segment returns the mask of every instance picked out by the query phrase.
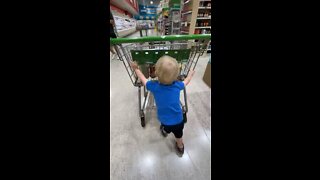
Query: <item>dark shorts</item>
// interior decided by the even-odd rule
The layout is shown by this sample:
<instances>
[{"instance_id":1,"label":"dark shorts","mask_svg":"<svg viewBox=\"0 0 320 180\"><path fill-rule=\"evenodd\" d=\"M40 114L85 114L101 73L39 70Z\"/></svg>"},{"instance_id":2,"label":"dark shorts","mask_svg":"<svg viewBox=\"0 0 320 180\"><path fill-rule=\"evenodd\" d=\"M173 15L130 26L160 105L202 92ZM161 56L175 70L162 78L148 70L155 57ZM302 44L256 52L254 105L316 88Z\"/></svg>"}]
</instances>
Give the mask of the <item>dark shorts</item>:
<instances>
[{"instance_id":1,"label":"dark shorts","mask_svg":"<svg viewBox=\"0 0 320 180\"><path fill-rule=\"evenodd\" d=\"M176 138L181 138L183 135L184 122L183 121L179 124L175 125L163 125L163 124L161 125L165 128L164 129L167 133L171 133L172 132Z\"/></svg>"}]
</instances>

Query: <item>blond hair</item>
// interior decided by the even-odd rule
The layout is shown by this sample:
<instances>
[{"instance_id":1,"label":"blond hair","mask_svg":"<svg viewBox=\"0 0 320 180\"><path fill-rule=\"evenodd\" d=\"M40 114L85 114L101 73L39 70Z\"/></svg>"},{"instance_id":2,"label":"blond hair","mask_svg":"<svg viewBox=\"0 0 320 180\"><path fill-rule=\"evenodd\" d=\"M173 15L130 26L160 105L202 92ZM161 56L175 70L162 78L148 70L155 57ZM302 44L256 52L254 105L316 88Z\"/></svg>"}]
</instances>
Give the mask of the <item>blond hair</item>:
<instances>
[{"instance_id":1,"label":"blond hair","mask_svg":"<svg viewBox=\"0 0 320 180\"><path fill-rule=\"evenodd\" d=\"M173 83L173 81L177 80L179 73L179 65L177 61L173 58L169 56L168 57L167 55L160 57L155 66L155 73L160 83L168 85Z\"/></svg>"}]
</instances>

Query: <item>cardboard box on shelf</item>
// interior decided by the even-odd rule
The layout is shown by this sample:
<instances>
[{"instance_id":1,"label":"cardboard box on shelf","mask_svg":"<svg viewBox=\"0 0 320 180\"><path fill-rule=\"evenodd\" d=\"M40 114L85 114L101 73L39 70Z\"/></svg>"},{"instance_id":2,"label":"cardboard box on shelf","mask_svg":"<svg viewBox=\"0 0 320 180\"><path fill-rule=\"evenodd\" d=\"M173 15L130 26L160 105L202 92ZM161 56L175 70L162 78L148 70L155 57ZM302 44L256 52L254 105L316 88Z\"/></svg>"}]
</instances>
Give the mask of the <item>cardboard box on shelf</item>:
<instances>
[{"instance_id":1,"label":"cardboard box on shelf","mask_svg":"<svg viewBox=\"0 0 320 180\"><path fill-rule=\"evenodd\" d=\"M208 63L203 77L203 81L211 88L211 57Z\"/></svg>"}]
</instances>

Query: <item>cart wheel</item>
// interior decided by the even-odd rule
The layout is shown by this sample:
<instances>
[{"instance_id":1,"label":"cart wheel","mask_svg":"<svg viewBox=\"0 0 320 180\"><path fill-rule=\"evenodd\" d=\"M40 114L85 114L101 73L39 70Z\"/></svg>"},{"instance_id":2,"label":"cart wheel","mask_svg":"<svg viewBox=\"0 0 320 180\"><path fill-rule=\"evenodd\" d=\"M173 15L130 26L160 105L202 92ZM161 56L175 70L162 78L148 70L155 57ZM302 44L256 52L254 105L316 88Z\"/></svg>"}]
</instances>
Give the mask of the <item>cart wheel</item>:
<instances>
[{"instance_id":1,"label":"cart wheel","mask_svg":"<svg viewBox=\"0 0 320 180\"><path fill-rule=\"evenodd\" d=\"M141 126L144 127L145 127L145 117L141 117Z\"/></svg>"},{"instance_id":2,"label":"cart wheel","mask_svg":"<svg viewBox=\"0 0 320 180\"><path fill-rule=\"evenodd\" d=\"M186 123L187 121L187 116L185 112L183 114L183 122Z\"/></svg>"}]
</instances>

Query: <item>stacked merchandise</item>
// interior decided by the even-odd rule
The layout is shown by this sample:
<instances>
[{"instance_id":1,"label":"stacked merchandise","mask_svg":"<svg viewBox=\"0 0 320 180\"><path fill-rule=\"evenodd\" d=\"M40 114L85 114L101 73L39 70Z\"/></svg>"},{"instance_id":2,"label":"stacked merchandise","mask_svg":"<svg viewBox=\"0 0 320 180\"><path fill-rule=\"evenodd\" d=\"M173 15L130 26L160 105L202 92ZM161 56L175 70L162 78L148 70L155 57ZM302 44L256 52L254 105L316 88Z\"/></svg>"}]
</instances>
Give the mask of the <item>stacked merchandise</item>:
<instances>
[{"instance_id":1,"label":"stacked merchandise","mask_svg":"<svg viewBox=\"0 0 320 180\"><path fill-rule=\"evenodd\" d=\"M171 8L170 11L171 20L169 21L171 22L170 33L172 35L178 35L180 34L181 26L181 19L180 8Z\"/></svg>"},{"instance_id":2,"label":"stacked merchandise","mask_svg":"<svg viewBox=\"0 0 320 180\"><path fill-rule=\"evenodd\" d=\"M114 14L114 19L116 26L116 30L119 37L123 37L128 35L136 31L136 20L128 17L124 17L119 15Z\"/></svg>"},{"instance_id":3,"label":"stacked merchandise","mask_svg":"<svg viewBox=\"0 0 320 180\"><path fill-rule=\"evenodd\" d=\"M211 1L205 0L207 1L200 1L198 14L197 16L197 20L194 34L211 34Z\"/></svg>"},{"instance_id":4,"label":"stacked merchandise","mask_svg":"<svg viewBox=\"0 0 320 180\"><path fill-rule=\"evenodd\" d=\"M114 16L115 24L116 22L116 27L118 31L130 29L135 28L136 24L135 20L127 18L120 17L118 16Z\"/></svg>"},{"instance_id":5,"label":"stacked merchandise","mask_svg":"<svg viewBox=\"0 0 320 180\"><path fill-rule=\"evenodd\" d=\"M181 12L182 16L182 22L181 33L184 34L189 34L191 22L192 12L192 11L193 6L192 8L193 3L192 0L184 0L183 4L182 13Z\"/></svg>"},{"instance_id":6,"label":"stacked merchandise","mask_svg":"<svg viewBox=\"0 0 320 180\"><path fill-rule=\"evenodd\" d=\"M199 4L199 8L198 12L196 25L195 29L194 34L211 34L211 0L201 0ZM211 52L211 41L208 47L208 51L206 52Z\"/></svg>"},{"instance_id":7,"label":"stacked merchandise","mask_svg":"<svg viewBox=\"0 0 320 180\"><path fill-rule=\"evenodd\" d=\"M170 25L169 16L169 8L163 8L163 21L164 25L165 35L169 35L170 34L169 29Z\"/></svg>"}]
</instances>

